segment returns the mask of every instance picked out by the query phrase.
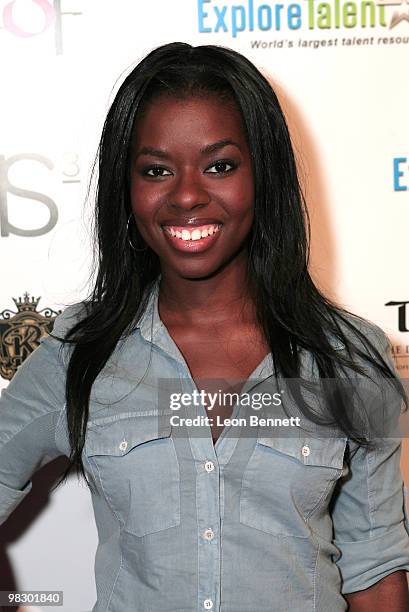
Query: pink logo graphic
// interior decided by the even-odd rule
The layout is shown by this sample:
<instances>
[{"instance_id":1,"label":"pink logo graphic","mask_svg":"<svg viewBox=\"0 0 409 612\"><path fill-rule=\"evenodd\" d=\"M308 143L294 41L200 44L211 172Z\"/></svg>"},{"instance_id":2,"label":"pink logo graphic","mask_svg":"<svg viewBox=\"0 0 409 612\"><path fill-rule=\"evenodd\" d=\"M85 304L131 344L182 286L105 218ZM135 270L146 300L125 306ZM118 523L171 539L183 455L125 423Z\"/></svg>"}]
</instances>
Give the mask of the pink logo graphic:
<instances>
[{"instance_id":1,"label":"pink logo graphic","mask_svg":"<svg viewBox=\"0 0 409 612\"><path fill-rule=\"evenodd\" d=\"M24 30L14 21L13 14L13 8L16 0L13 0L4 7L3 14L3 19L4 27L10 32L19 37L30 37L35 36L44 32L55 23L55 8L46 0L32 0L43 11L44 17L44 24L42 30L35 32L28 32Z\"/></svg>"},{"instance_id":2,"label":"pink logo graphic","mask_svg":"<svg viewBox=\"0 0 409 612\"><path fill-rule=\"evenodd\" d=\"M20 38L32 38L42 34L53 26L55 33L55 47L57 55L62 54L62 15L71 15L75 16L83 14L77 11L61 11L61 0L31 0L33 4L37 6L42 11L43 17L43 23L42 28L36 31L28 31L18 20L15 9L16 0L11 0L4 6L2 15L4 28L11 34Z\"/></svg>"}]
</instances>

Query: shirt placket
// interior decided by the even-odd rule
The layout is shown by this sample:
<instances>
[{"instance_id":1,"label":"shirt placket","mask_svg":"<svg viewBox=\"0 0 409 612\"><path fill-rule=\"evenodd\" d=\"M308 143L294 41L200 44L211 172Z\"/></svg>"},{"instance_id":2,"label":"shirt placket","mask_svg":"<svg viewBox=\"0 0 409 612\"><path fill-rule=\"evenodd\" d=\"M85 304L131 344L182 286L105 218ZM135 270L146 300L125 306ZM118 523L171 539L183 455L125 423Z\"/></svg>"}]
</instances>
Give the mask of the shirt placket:
<instances>
[{"instance_id":1,"label":"shirt placket","mask_svg":"<svg viewBox=\"0 0 409 612\"><path fill-rule=\"evenodd\" d=\"M201 612L205 610L219 611L220 607L220 568L221 556L220 552L221 502L221 467L212 440L210 427L206 426L206 435L192 435L188 432L192 454L195 462L196 472L196 496L197 530L198 567L197 586L197 610ZM183 391L188 393L197 388L187 368L180 365L180 378ZM205 408L201 402L198 408L199 415L206 416Z\"/></svg>"},{"instance_id":2,"label":"shirt placket","mask_svg":"<svg viewBox=\"0 0 409 612\"><path fill-rule=\"evenodd\" d=\"M222 518L224 514L224 500L223 469L228 463L238 442L239 437L228 435L232 426L225 427L214 445L210 427L206 426L206 435L197 436L191 435L188 431L192 453L195 461L197 476L196 485L197 521L198 553L198 595L197 606L198 612L205 610L221 610L221 558ZM183 392L191 392L197 388L186 363L182 364L183 356L178 365ZM257 373L259 377L266 378L271 372L265 360L254 370L253 375ZM258 384L249 378L243 387L242 392L250 390ZM233 408L232 418L238 417L240 410L239 401ZM202 416L206 416L205 406L199 401L198 413Z\"/></svg>"}]
</instances>

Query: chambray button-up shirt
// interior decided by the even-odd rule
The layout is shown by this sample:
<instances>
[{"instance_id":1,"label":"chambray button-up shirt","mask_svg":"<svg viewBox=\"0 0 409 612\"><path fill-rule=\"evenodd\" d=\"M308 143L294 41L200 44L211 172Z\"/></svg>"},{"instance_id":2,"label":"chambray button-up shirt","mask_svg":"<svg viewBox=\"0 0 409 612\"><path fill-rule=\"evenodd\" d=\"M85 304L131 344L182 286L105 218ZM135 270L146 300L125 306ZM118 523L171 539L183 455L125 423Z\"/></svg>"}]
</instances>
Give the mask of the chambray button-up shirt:
<instances>
[{"instance_id":1,"label":"chambray button-up shirt","mask_svg":"<svg viewBox=\"0 0 409 612\"><path fill-rule=\"evenodd\" d=\"M250 431L226 425L214 446L209 428L175 427L171 418L175 413L164 400L169 389L191 394L196 388L186 362L159 317L157 281L144 313L130 335L122 339L92 388L90 416L83 456L85 469L95 487L92 498L99 538L95 564L97 599L92 612L200 612L205 609L220 612L344 611L348 607L342 594L364 589L398 569L409 570L408 522L404 502L405 490L400 471L400 439L390 438L378 450L367 452L344 437L316 437L297 427L288 435L272 435L270 425L260 424ZM23 364L0 398L0 522L4 521L30 491L32 472L56 456L69 454L64 395L65 374L70 350L50 335ZM275 380L271 355L267 355L248 379L240 393L254 391ZM74 304L55 320L54 334L62 336L82 310ZM386 355L389 343L381 330L368 323L367 333L378 339L378 344ZM183 416L207 416L203 404L183 410ZM306 372L313 361L308 353L302 354ZM243 415L243 405L235 404L232 417Z\"/></svg>"}]
</instances>

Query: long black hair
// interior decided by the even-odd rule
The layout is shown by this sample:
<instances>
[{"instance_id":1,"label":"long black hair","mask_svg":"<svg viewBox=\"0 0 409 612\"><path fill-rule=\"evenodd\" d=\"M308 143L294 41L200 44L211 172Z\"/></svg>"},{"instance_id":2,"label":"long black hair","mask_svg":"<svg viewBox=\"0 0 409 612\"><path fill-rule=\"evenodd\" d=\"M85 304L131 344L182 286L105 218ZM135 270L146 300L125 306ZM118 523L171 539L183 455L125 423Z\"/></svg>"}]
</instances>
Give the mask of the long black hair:
<instances>
[{"instance_id":1,"label":"long black hair","mask_svg":"<svg viewBox=\"0 0 409 612\"><path fill-rule=\"evenodd\" d=\"M233 100L241 113L252 159L255 192L253 225L249 236L248 275L254 282L258 321L270 347L276 371L285 379L297 379L300 375L300 350L308 351L313 355L320 379L336 379L340 371L349 368L366 376L368 370L357 363L357 357L369 364L383 377L392 380L407 409L407 400L401 381L382 354L379 342L372 342L365 330L365 320L348 311L321 293L312 280L308 271L310 235L308 212L300 185L289 132L284 115L272 86L251 62L239 53L223 46L212 45L194 46L179 41L155 48L133 68L120 87L107 114L98 151L98 174L94 230L95 242L94 281L92 291L85 301L86 313L60 340L70 343L71 350L66 379L66 399L67 421L71 447L70 464L63 477L67 476L72 467L87 480L81 458L86 434L92 385L121 339L129 334L133 323L144 310L149 291L160 274L159 258L148 246L145 251L134 251L130 244L127 222L132 211L130 201L130 162L132 155L132 137L135 121L154 98L164 94L177 96L210 95ZM355 426L347 401L337 392L332 392L326 407L328 420L358 444L370 446L372 442ZM325 422L304 403L301 410L312 422ZM144 244L133 223L131 242ZM336 350L330 338L337 340L346 348L342 351Z\"/></svg>"}]
</instances>

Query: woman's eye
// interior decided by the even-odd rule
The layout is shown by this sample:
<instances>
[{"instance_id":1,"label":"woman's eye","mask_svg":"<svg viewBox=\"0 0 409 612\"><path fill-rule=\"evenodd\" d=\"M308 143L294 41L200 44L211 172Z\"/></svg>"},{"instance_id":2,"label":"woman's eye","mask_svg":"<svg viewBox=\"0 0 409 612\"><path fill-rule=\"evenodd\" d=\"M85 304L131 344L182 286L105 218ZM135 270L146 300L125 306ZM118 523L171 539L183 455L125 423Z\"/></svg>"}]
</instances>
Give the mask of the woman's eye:
<instances>
[{"instance_id":1,"label":"woman's eye","mask_svg":"<svg viewBox=\"0 0 409 612\"><path fill-rule=\"evenodd\" d=\"M206 173L223 175L228 173L236 168L236 164L232 161L226 160L219 160L209 167L206 171ZM147 176L153 178L157 178L172 175L172 173L165 168L160 166L152 166L142 169L142 176Z\"/></svg>"},{"instance_id":2,"label":"woman's eye","mask_svg":"<svg viewBox=\"0 0 409 612\"><path fill-rule=\"evenodd\" d=\"M162 167L158 166L152 166L143 170L143 175L146 176L153 177L157 177L166 176L166 174L162 174L165 172L169 174L171 174L169 171Z\"/></svg>"},{"instance_id":3,"label":"woman's eye","mask_svg":"<svg viewBox=\"0 0 409 612\"><path fill-rule=\"evenodd\" d=\"M225 174L229 172L235 168L236 166L233 161L221 160L215 163L211 166L209 168L206 172L214 174ZM211 167L216 169L216 171L210 171ZM230 169L226 169L227 166L230 166Z\"/></svg>"}]
</instances>

